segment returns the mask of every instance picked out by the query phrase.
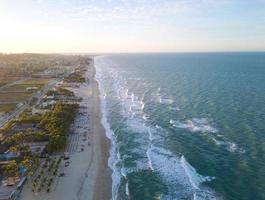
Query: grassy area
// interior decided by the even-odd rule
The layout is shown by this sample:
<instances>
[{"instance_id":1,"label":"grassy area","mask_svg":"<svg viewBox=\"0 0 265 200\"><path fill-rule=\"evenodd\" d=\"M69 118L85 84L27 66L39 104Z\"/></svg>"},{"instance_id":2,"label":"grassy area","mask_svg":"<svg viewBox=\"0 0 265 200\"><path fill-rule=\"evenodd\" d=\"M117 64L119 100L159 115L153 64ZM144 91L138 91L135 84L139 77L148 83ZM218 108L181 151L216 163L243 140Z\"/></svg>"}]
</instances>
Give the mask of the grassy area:
<instances>
[{"instance_id":1,"label":"grassy area","mask_svg":"<svg viewBox=\"0 0 265 200\"><path fill-rule=\"evenodd\" d=\"M31 97L31 94L29 93L23 93L17 92L19 93L1 93L0 96L0 102L9 103L20 102L24 101L30 97Z\"/></svg>"},{"instance_id":2,"label":"grassy area","mask_svg":"<svg viewBox=\"0 0 265 200\"><path fill-rule=\"evenodd\" d=\"M38 90L42 88L44 85L45 84L15 84L17 85L13 85L5 89L4 91L8 92L19 91L17 92L22 92L26 91L26 88L31 87L37 87ZM33 92L32 90L31 92Z\"/></svg>"},{"instance_id":3,"label":"grassy area","mask_svg":"<svg viewBox=\"0 0 265 200\"><path fill-rule=\"evenodd\" d=\"M22 82L18 84L13 85L5 89L4 91L8 92L19 91L21 92L26 91L27 88L30 87L37 87L37 89L41 89L44 85L48 84L52 79L42 78L38 78L40 79L29 79ZM31 92L33 92L32 90Z\"/></svg>"},{"instance_id":4,"label":"grassy area","mask_svg":"<svg viewBox=\"0 0 265 200\"><path fill-rule=\"evenodd\" d=\"M0 80L0 87L1 87L7 84L7 82Z\"/></svg>"},{"instance_id":5,"label":"grassy area","mask_svg":"<svg viewBox=\"0 0 265 200\"><path fill-rule=\"evenodd\" d=\"M61 87L56 90L57 91L51 90L49 91L45 94L49 96L56 95L54 96L58 95L62 95L70 97L74 97L75 95L73 94L75 93L67 89Z\"/></svg>"},{"instance_id":6,"label":"grassy area","mask_svg":"<svg viewBox=\"0 0 265 200\"><path fill-rule=\"evenodd\" d=\"M1 70L0 73L0 87L10 83L16 81L20 79L20 77L5 77L1 75Z\"/></svg>"},{"instance_id":7,"label":"grassy area","mask_svg":"<svg viewBox=\"0 0 265 200\"><path fill-rule=\"evenodd\" d=\"M40 84L44 85L48 83L54 79L48 78L33 78L23 81L22 85L23 84L34 84L32 85L36 84Z\"/></svg>"},{"instance_id":8,"label":"grassy area","mask_svg":"<svg viewBox=\"0 0 265 200\"><path fill-rule=\"evenodd\" d=\"M5 113L3 114L10 112L16 108L16 104L0 104L0 113Z\"/></svg>"},{"instance_id":9,"label":"grassy area","mask_svg":"<svg viewBox=\"0 0 265 200\"><path fill-rule=\"evenodd\" d=\"M43 78L37 79L32 78L27 80L26 80L19 84L16 84L6 88L1 92L0 97L0 102L13 104L14 103L22 102L26 100L32 96L32 93L34 93L34 90L28 91L25 90L29 87L37 87L39 91L44 85L45 85L51 81L52 79ZM10 107L5 107L2 109L7 109ZM1 111L1 107L0 109Z\"/></svg>"}]
</instances>

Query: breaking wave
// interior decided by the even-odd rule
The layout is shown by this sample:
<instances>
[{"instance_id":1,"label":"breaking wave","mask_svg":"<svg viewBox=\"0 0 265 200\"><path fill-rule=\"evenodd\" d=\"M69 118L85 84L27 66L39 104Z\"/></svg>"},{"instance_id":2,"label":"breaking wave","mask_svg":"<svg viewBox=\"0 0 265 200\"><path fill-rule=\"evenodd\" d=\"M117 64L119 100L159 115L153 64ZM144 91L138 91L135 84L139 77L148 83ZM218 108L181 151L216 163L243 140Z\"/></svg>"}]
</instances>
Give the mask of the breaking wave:
<instances>
[{"instance_id":1,"label":"breaking wave","mask_svg":"<svg viewBox=\"0 0 265 200\"><path fill-rule=\"evenodd\" d=\"M181 199L185 198L192 199L217 199L215 193L208 188L202 186L202 182L210 181L215 178L200 175L196 171L187 161L183 155L177 155L168 150L164 144L164 137L166 130L159 126L149 123L149 118L145 110L144 96L139 97L126 86L126 80L119 76L118 72L110 68L106 68L102 69L102 62L101 65L97 65L96 80L98 80L101 97L101 101L102 117L101 121L106 131L106 135L111 141L111 145L109 162L109 166L112 170L112 190L113 200L121 199L120 188L124 186L124 196L131 196L130 183L128 177L131 173L146 170L150 170L157 173L167 188L167 193L160 194L160 199L170 200L178 198ZM119 136L112 130L108 119L112 115L111 110L107 104L109 98L118 103L120 107L120 113L123 117L123 123L126 127L127 141L130 137L130 143L135 145L126 146L126 152L121 152L121 147L126 140L119 140ZM183 123L171 121L172 125L179 128L187 128L193 131L215 131L217 130L208 125L204 119L195 119ZM110 88L105 79L111 79L113 84L111 92L106 90L107 84ZM171 104L174 102L168 99L164 99L160 103ZM125 162L128 160L134 164L130 166Z\"/></svg>"}]
</instances>

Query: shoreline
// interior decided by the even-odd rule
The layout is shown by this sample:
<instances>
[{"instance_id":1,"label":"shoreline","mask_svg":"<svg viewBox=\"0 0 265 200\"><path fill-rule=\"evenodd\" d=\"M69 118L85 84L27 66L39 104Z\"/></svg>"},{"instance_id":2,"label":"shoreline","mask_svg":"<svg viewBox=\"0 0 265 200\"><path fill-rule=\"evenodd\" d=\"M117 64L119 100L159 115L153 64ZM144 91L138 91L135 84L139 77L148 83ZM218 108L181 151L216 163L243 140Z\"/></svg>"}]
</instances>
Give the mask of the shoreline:
<instances>
[{"instance_id":1,"label":"shoreline","mask_svg":"<svg viewBox=\"0 0 265 200\"><path fill-rule=\"evenodd\" d=\"M100 93L98 83L95 77L96 71L93 60L88 67L86 74L86 79L89 81L84 84L81 84L79 88L66 88L74 92L77 97L82 97L82 101L80 104L80 108L73 124L71 133L68 136L68 140L65 151L70 153L69 166L65 166L65 161L60 165L59 172L65 173L65 177L59 177L57 176L53 187L50 192L38 192L33 193L31 190L31 182L29 179L24 187L20 196L20 200L52 200L56 199L73 200L108 200L112 198L112 170L109 168L108 163L110 148L110 141L106 135L106 131L101 122L102 117Z\"/></svg>"},{"instance_id":2,"label":"shoreline","mask_svg":"<svg viewBox=\"0 0 265 200\"><path fill-rule=\"evenodd\" d=\"M99 126L101 151L101 165L99 165L99 167L95 185L94 190L93 200L98 200L111 199L112 195L112 171L109 167L108 165L108 161L110 156L110 152L111 144L106 134L106 131L102 124L101 120L103 116L101 108L101 101L99 87L98 81L95 79L96 71L94 64L94 57L92 67L93 73L92 71L93 78L89 80L93 80L92 87L94 91L93 92L94 100L96 105L95 110L95 115L99 115L96 119Z\"/></svg>"}]
</instances>

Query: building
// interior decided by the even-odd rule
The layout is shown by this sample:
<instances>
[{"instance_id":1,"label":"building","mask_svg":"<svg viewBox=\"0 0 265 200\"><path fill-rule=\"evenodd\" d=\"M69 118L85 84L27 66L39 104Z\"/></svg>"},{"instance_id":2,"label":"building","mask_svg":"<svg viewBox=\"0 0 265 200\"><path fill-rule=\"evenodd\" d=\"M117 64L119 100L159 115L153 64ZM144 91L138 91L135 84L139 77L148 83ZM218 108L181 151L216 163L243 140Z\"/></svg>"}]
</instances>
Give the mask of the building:
<instances>
[{"instance_id":1,"label":"building","mask_svg":"<svg viewBox=\"0 0 265 200\"><path fill-rule=\"evenodd\" d=\"M43 102L40 107L43 109L49 108L56 104L56 101L54 100L48 100L50 101Z\"/></svg>"},{"instance_id":2,"label":"building","mask_svg":"<svg viewBox=\"0 0 265 200\"><path fill-rule=\"evenodd\" d=\"M32 92L38 90L38 87L27 87L26 90L28 92Z\"/></svg>"},{"instance_id":3,"label":"building","mask_svg":"<svg viewBox=\"0 0 265 200\"><path fill-rule=\"evenodd\" d=\"M50 96L45 95L43 98L43 99L48 100L54 100L55 98L55 96L54 95L50 95Z\"/></svg>"}]
</instances>

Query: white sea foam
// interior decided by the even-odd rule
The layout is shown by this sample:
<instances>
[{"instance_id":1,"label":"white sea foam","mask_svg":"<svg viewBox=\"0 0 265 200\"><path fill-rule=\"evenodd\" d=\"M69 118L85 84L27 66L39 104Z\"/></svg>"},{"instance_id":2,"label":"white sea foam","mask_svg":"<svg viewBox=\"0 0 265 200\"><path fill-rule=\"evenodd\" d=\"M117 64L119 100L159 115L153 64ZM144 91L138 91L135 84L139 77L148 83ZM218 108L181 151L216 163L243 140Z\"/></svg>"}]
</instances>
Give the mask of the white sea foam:
<instances>
[{"instance_id":1,"label":"white sea foam","mask_svg":"<svg viewBox=\"0 0 265 200\"><path fill-rule=\"evenodd\" d=\"M107 116L106 99L103 97L107 97L103 94L107 94L104 91L103 87L101 84L101 74L96 71L97 72L95 78L98 83L99 88L100 92L101 104L101 111L102 113L101 122L105 130L106 134L106 135L111 141L110 156L108 162L109 167L112 169L112 198L115 200L117 199L118 190L121 178L121 174L120 173L117 169L116 166L117 164L120 160L119 155L119 151L117 155L115 152L117 151L114 139L114 134L110 127L110 126L107 120Z\"/></svg>"},{"instance_id":2,"label":"white sea foam","mask_svg":"<svg viewBox=\"0 0 265 200\"><path fill-rule=\"evenodd\" d=\"M223 147L228 151L233 153L235 152L240 153L244 153L245 151L245 150L239 147L236 143L228 141L223 141L213 138L212 138L216 145Z\"/></svg>"},{"instance_id":3,"label":"white sea foam","mask_svg":"<svg viewBox=\"0 0 265 200\"><path fill-rule=\"evenodd\" d=\"M121 170L121 175L125 178L127 179L126 171L124 167L122 167Z\"/></svg>"},{"instance_id":4,"label":"white sea foam","mask_svg":"<svg viewBox=\"0 0 265 200\"><path fill-rule=\"evenodd\" d=\"M162 98L160 93L161 89L159 87L156 91L151 94L152 98L152 100L156 102L157 103L161 103L162 102Z\"/></svg>"},{"instance_id":5,"label":"white sea foam","mask_svg":"<svg viewBox=\"0 0 265 200\"><path fill-rule=\"evenodd\" d=\"M157 129L161 129L162 128L158 125L155 125L156 130Z\"/></svg>"},{"instance_id":6,"label":"white sea foam","mask_svg":"<svg viewBox=\"0 0 265 200\"><path fill-rule=\"evenodd\" d=\"M152 132L149 126L148 130L149 136L149 141L148 148L146 152L148 160L149 167L153 172L154 169L152 164L152 160L150 155L152 147L152 144L153 138Z\"/></svg>"},{"instance_id":7,"label":"white sea foam","mask_svg":"<svg viewBox=\"0 0 265 200\"><path fill-rule=\"evenodd\" d=\"M127 180L126 187L126 195L129 196L130 196L129 189L129 184Z\"/></svg>"},{"instance_id":8,"label":"white sea foam","mask_svg":"<svg viewBox=\"0 0 265 200\"><path fill-rule=\"evenodd\" d=\"M112 177L113 181L112 186L112 199L115 200L118 198L118 192L122 176L126 178L129 173L147 169L152 170L157 172L169 189L168 195L161 194L161 199L169 200L177 196L180 199L184 198L203 199L215 199L215 193L206 188L201 187L201 183L205 181L210 181L212 178L201 176L196 171L186 160L184 156L178 156L166 149L166 146L162 145L164 136L164 132L163 128L157 125L154 127L148 125L148 121L144 112L144 104L143 99L141 99L127 89L125 81L118 77L117 73L107 70L113 77L116 81L115 88L117 92L116 98L120 101L122 109L122 113L126 119L127 126L132 132L134 140L138 145L134 148L127 150L144 156L135 159L135 167L125 167L121 164L123 159L126 159L126 155L122 157L117 149L117 142L108 122L107 117L108 113L107 112L106 101L101 94L102 118L102 123L106 131L107 137L111 139L112 143L110 152L109 165L113 171ZM101 75L103 72L99 70L96 75L100 88L100 93L105 94L104 90L101 84ZM184 128L190 128L191 126L187 122L181 124L179 121L179 124L172 120L172 125ZM128 179L125 186L125 192L127 196L130 196ZM205 128L205 124L199 122L195 119L193 123L201 125L204 124L204 131L209 129ZM160 87L158 91L160 94Z\"/></svg>"},{"instance_id":9,"label":"white sea foam","mask_svg":"<svg viewBox=\"0 0 265 200\"><path fill-rule=\"evenodd\" d=\"M170 124L174 127L184 129L188 129L193 132L200 132L207 133L205 132L217 133L217 129L209 125L209 123L207 119L205 118L194 118L190 120L186 120L185 122L176 121L172 120L170 120Z\"/></svg>"},{"instance_id":10,"label":"white sea foam","mask_svg":"<svg viewBox=\"0 0 265 200\"><path fill-rule=\"evenodd\" d=\"M178 106L174 106L170 108L172 109L170 110L176 111L180 111L180 108Z\"/></svg>"},{"instance_id":11,"label":"white sea foam","mask_svg":"<svg viewBox=\"0 0 265 200\"><path fill-rule=\"evenodd\" d=\"M162 177L163 181L167 183L170 190L169 196L164 196L162 195L161 199L171 199L173 195L185 198L188 197L194 197L198 199L215 199L214 193L207 189L201 189L199 185L203 182L213 180L209 177L204 177L198 174L195 169L190 166L183 156L179 157L174 155L169 151L161 147L156 147L154 143L161 143L162 138L159 134L159 131L162 131L162 127L157 126L154 129L147 125L140 119L134 116L134 118L127 120L127 126L136 133L134 134L140 134L136 139L138 143L141 143L141 146L137 146L136 152L141 153L146 149L147 163L147 169L159 172L160 176ZM136 168L132 168L125 170L129 173L141 170L146 169L145 159L141 158L142 159L137 159L136 163L137 163ZM146 135L144 133L148 134L148 140L144 139ZM176 185L180 189L176 191Z\"/></svg>"},{"instance_id":12,"label":"white sea foam","mask_svg":"<svg viewBox=\"0 0 265 200\"><path fill-rule=\"evenodd\" d=\"M166 104L170 105L174 103L174 100L166 96L163 96L161 93L161 89L159 88L158 87L157 91L152 94L153 100L158 103L162 104Z\"/></svg>"},{"instance_id":13,"label":"white sea foam","mask_svg":"<svg viewBox=\"0 0 265 200\"><path fill-rule=\"evenodd\" d=\"M163 104L169 104L169 105L174 103L174 100L173 100L169 98L165 98L161 97L160 99L160 103Z\"/></svg>"},{"instance_id":14,"label":"white sea foam","mask_svg":"<svg viewBox=\"0 0 265 200\"><path fill-rule=\"evenodd\" d=\"M195 169L188 163L183 155L181 157L181 164L187 175L189 179L189 181L191 184L195 189L199 189L199 187L200 183L213 180L214 179L215 179L214 177L204 176L198 175Z\"/></svg>"},{"instance_id":15,"label":"white sea foam","mask_svg":"<svg viewBox=\"0 0 265 200\"><path fill-rule=\"evenodd\" d=\"M170 123L173 127L185 129L187 128L188 130L189 126L189 125L185 123L182 123L178 121L170 120Z\"/></svg>"},{"instance_id":16,"label":"white sea foam","mask_svg":"<svg viewBox=\"0 0 265 200\"><path fill-rule=\"evenodd\" d=\"M196 171L186 160L184 156L177 156L173 154L169 151L159 147L153 147L151 152L151 156L153 163L154 170L159 172L162 178L168 185L168 195L162 195L161 199L166 199L164 200L172 199L172 197L179 197L179 199L189 199L195 197L202 200L207 199L216 199L215 193L207 188L201 187L201 183L206 181L210 181L214 178L210 177L206 177L199 175ZM202 196L205 198L198 198Z\"/></svg>"}]
</instances>

